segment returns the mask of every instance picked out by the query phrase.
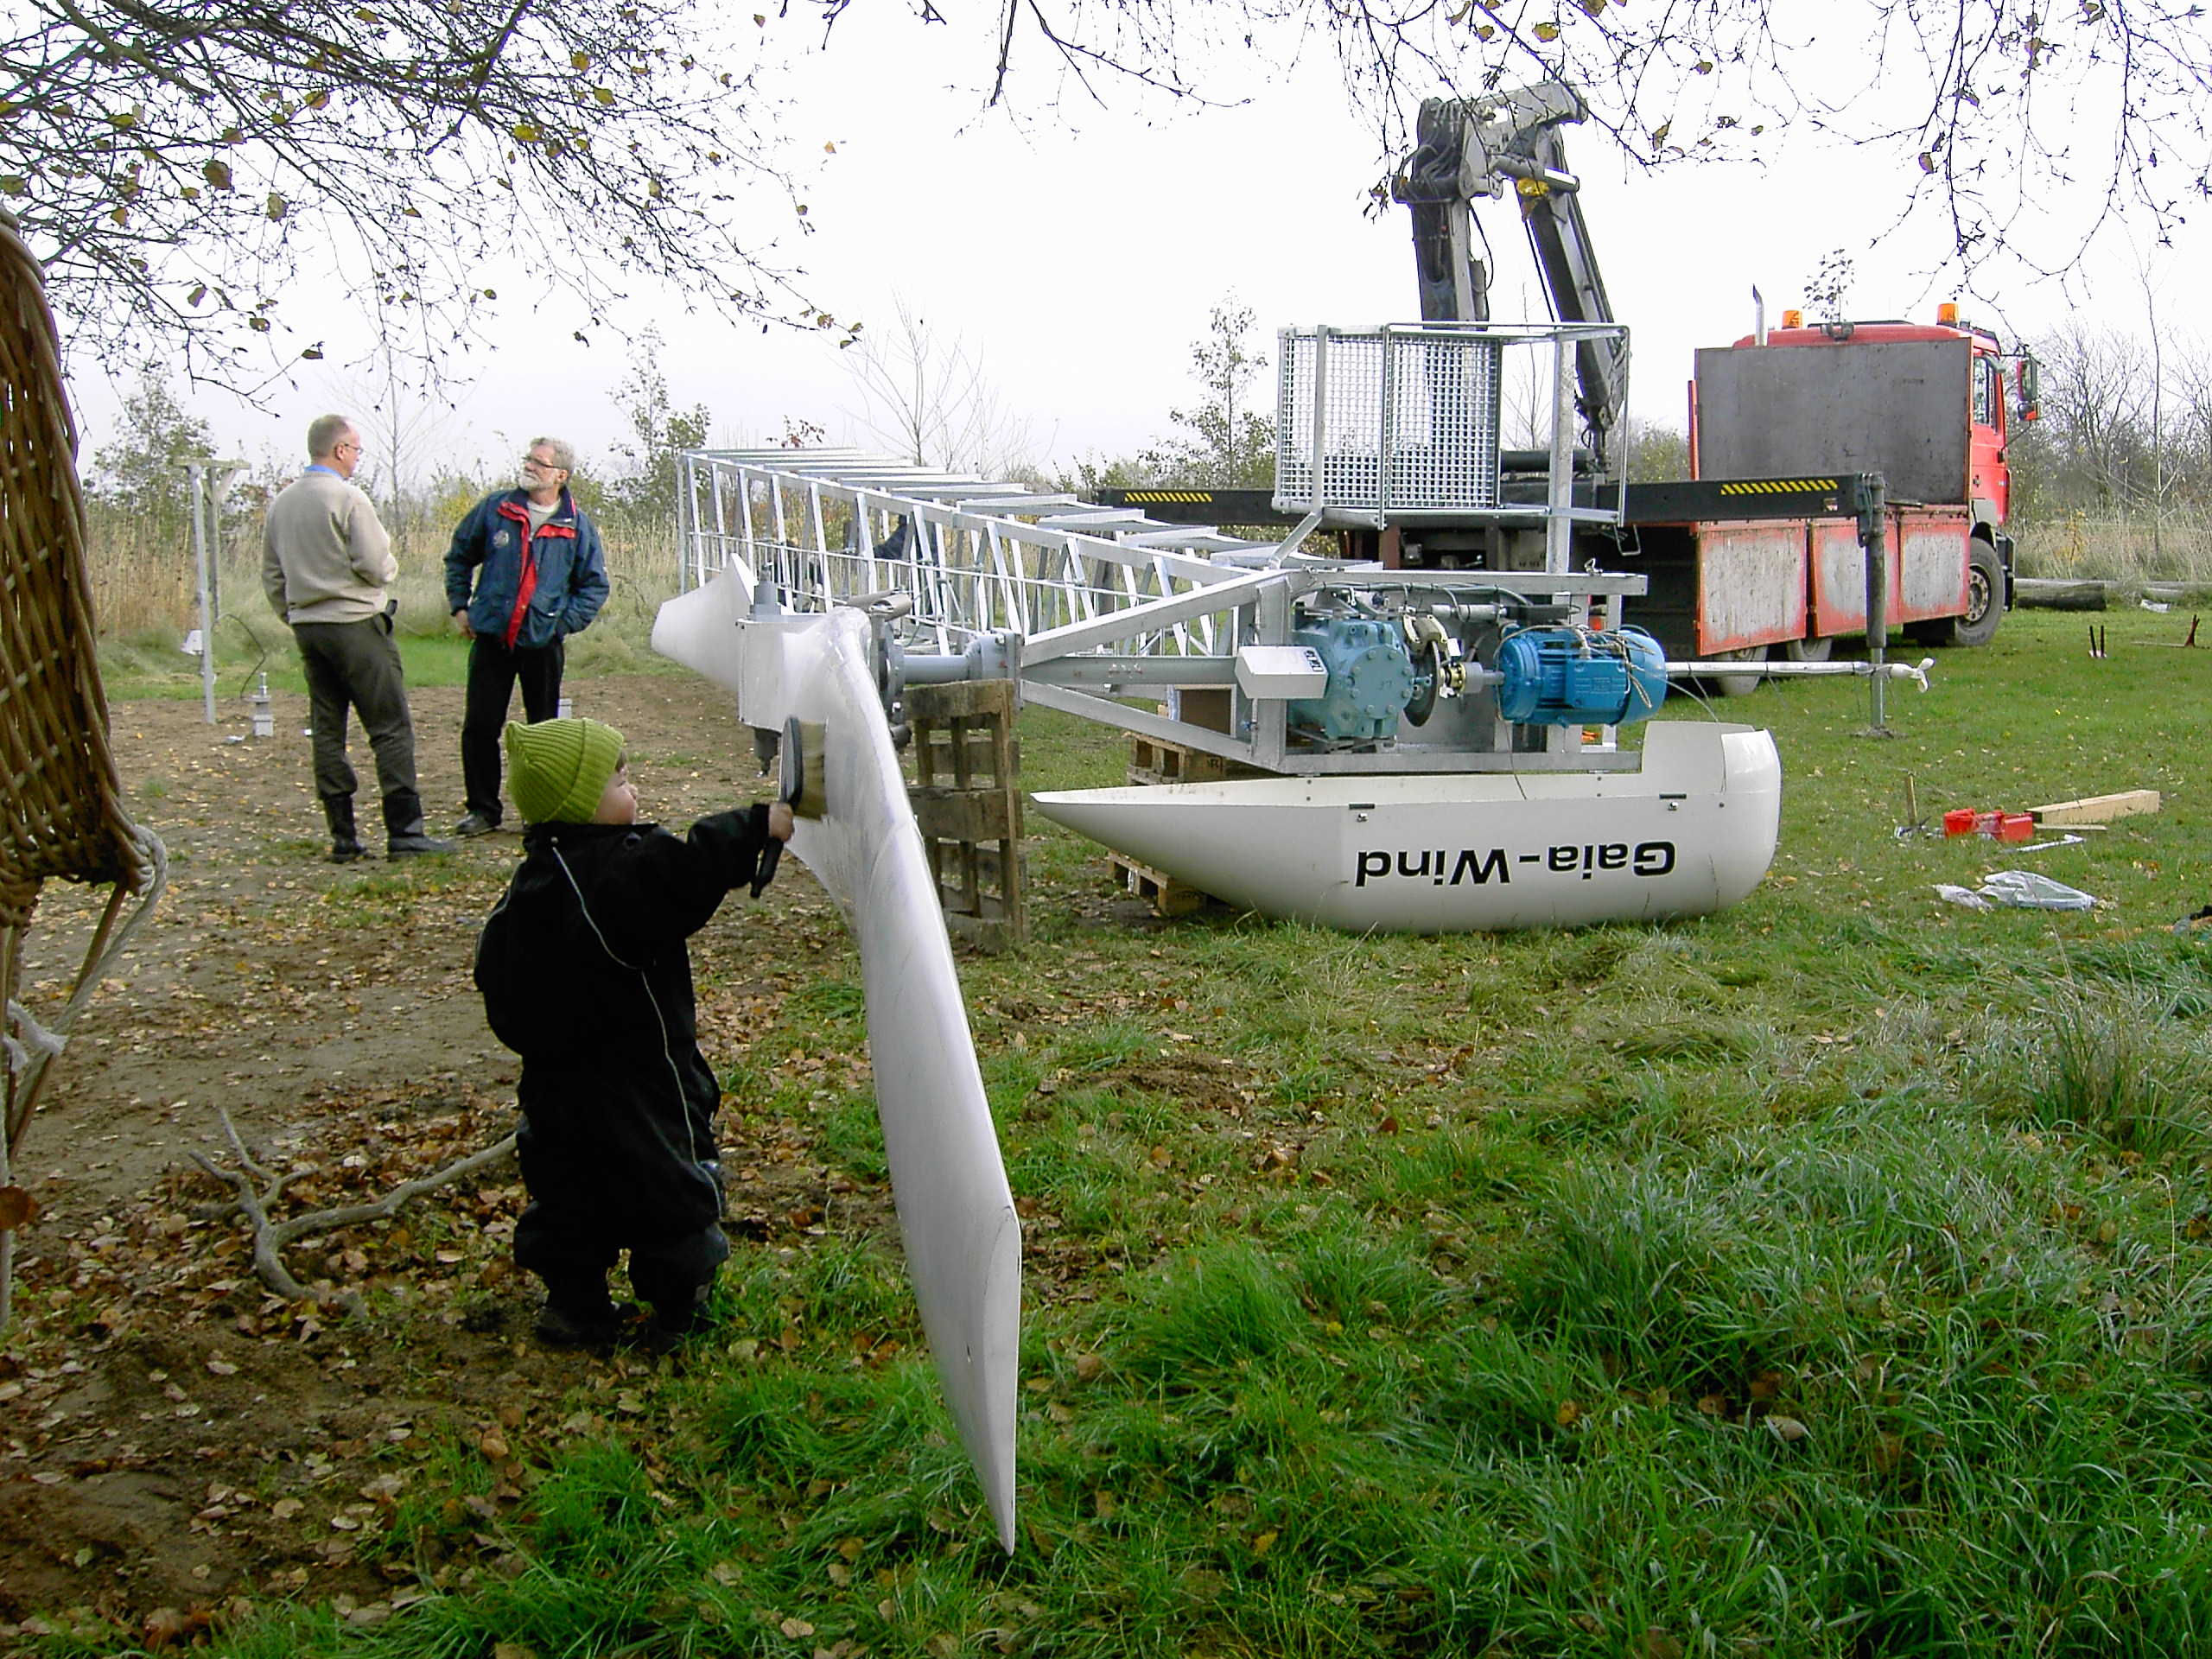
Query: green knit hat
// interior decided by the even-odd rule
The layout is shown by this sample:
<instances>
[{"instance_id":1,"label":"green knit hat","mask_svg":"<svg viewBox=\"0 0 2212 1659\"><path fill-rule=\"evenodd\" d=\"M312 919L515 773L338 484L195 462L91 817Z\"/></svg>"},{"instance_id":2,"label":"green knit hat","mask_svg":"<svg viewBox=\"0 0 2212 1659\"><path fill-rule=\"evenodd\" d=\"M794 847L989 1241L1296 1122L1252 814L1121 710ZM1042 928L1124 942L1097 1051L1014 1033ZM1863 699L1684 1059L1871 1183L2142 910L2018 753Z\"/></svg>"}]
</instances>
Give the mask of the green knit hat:
<instances>
[{"instance_id":1,"label":"green knit hat","mask_svg":"<svg viewBox=\"0 0 2212 1659\"><path fill-rule=\"evenodd\" d=\"M587 718L554 719L530 725L510 722L504 728L504 741L510 765L508 790L525 822L590 823L624 753L625 739L611 726Z\"/></svg>"}]
</instances>

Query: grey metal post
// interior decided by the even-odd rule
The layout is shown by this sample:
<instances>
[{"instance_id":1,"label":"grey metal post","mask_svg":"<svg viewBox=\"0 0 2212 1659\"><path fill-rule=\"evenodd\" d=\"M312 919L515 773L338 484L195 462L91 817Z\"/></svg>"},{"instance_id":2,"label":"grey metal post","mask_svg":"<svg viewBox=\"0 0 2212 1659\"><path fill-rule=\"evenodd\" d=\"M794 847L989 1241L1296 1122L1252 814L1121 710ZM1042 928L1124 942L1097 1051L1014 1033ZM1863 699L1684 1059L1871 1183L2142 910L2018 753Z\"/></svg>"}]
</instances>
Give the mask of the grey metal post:
<instances>
[{"instance_id":1,"label":"grey metal post","mask_svg":"<svg viewBox=\"0 0 2212 1659\"><path fill-rule=\"evenodd\" d=\"M216 700L213 651L214 612L211 581L210 562L205 515L205 463L188 463L200 630L200 661L205 723L216 724Z\"/></svg>"},{"instance_id":2,"label":"grey metal post","mask_svg":"<svg viewBox=\"0 0 2212 1659\"><path fill-rule=\"evenodd\" d=\"M1378 435L1376 504L1379 527L1382 527L1391 505L1391 477L1393 467L1393 438L1395 417L1395 391L1397 373L1393 329L1386 324L1381 331L1382 372L1380 410L1381 423Z\"/></svg>"},{"instance_id":3,"label":"grey metal post","mask_svg":"<svg viewBox=\"0 0 2212 1659\"><path fill-rule=\"evenodd\" d=\"M1255 764L1280 770L1287 748L1287 702L1277 696L1258 700L1255 704L1255 728L1251 738ZM1291 642L1292 597L1287 586L1280 584L1262 590L1255 607L1258 644L1281 645Z\"/></svg>"},{"instance_id":4,"label":"grey metal post","mask_svg":"<svg viewBox=\"0 0 2212 1659\"><path fill-rule=\"evenodd\" d=\"M221 529L222 515L228 496L239 477L249 470L248 462L237 459L210 464L207 484L210 501L207 509L207 532L210 549L210 588L212 613L219 621L225 613L221 584L220 562L222 555Z\"/></svg>"},{"instance_id":5,"label":"grey metal post","mask_svg":"<svg viewBox=\"0 0 2212 1659\"><path fill-rule=\"evenodd\" d=\"M225 488L219 481L219 470L212 467L202 474L202 495L207 499L200 505L205 517L208 578L208 612L212 618L219 621L224 612L221 569L220 507Z\"/></svg>"},{"instance_id":6,"label":"grey metal post","mask_svg":"<svg viewBox=\"0 0 2212 1659\"><path fill-rule=\"evenodd\" d=\"M1877 671L1870 677L1870 722L1874 731L1886 730L1885 677L1880 671L1886 654L1888 592L1886 548L1886 481L1879 473L1859 474L1857 482L1858 529L1864 556L1868 661Z\"/></svg>"},{"instance_id":7,"label":"grey metal post","mask_svg":"<svg viewBox=\"0 0 2212 1659\"><path fill-rule=\"evenodd\" d=\"M1317 513L1323 510L1325 497L1324 474L1326 448L1326 371L1327 345L1331 330L1323 324L1315 328L1313 392L1313 431L1312 457L1312 493L1309 511Z\"/></svg>"},{"instance_id":8,"label":"grey metal post","mask_svg":"<svg viewBox=\"0 0 2212 1659\"><path fill-rule=\"evenodd\" d=\"M714 515L716 554L719 567L727 567L730 553L724 498L724 480L721 467L710 462L709 480ZM750 485L746 469L741 465L735 470L741 522L743 557L756 578L761 574L753 552L750 510Z\"/></svg>"},{"instance_id":9,"label":"grey metal post","mask_svg":"<svg viewBox=\"0 0 2212 1659\"><path fill-rule=\"evenodd\" d=\"M1546 574L1566 575L1571 564L1573 449L1573 346L1564 334L1554 341L1553 410L1546 530Z\"/></svg>"},{"instance_id":10,"label":"grey metal post","mask_svg":"<svg viewBox=\"0 0 2212 1659\"><path fill-rule=\"evenodd\" d=\"M687 592L697 584L692 572L694 537L691 530L696 519L696 470L695 459L688 453L681 457L681 480L676 502L676 537L680 592Z\"/></svg>"}]
</instances>

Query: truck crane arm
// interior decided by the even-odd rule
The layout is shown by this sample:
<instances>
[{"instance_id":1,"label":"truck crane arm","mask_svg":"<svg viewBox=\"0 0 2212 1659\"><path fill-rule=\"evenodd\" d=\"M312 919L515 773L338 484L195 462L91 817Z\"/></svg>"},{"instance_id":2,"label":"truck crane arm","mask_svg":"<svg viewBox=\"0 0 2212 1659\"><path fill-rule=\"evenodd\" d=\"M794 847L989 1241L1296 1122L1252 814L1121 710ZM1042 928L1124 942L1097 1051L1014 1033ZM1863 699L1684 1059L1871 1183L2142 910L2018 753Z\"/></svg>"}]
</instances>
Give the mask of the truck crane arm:
<instances>
[{"instance_id":1,"label":"truck crane arm","mask_svg":"<svg viewBox=\"0 0 2212 1659\"><path fill-rule=\"evenodd\" d=\"M1472 250L1471 203L1478 196L1501 197L1510 181L1555 319L1566 322L1614 322L1580 203L1577 179L1567 170L1561 126L1586 119L1588 108L1576 89L1563 82L1548 81L1491 98L1425 100L1416 124L1417 147L1393 183L1393 196L1412 210L1421 315L1424 321L1484 321L1490 317L1490 273ZM1624 346L1618 340L1583 341L1577 349L1578 410L1601 469L1608 465L1612 433L1621 420L1625 387Z\"/></svg>"}]
</instances>

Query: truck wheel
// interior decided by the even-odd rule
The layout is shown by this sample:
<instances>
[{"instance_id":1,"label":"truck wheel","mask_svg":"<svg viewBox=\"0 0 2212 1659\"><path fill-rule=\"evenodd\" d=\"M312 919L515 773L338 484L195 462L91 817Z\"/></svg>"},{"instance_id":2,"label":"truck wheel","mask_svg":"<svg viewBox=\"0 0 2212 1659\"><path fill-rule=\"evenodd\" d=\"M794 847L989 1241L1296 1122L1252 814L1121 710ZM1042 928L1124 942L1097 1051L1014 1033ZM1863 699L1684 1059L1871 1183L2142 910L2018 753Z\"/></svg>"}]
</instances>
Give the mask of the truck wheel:
<instances>
[{"instance_id":1,"label":"truck wheel","mask_svg":"<svg viewBox=\"0 0 2212 1659\"><path fill-rule=\"evenodd\" d=\"M1835 645L1833 637L1808 637L1783 643L1783 649L1784 660L1803 663L1824 663L1831 660Z\"/></svg>"},{"instance_id":2,"label":"truck wheel","mask_svg":"<svg viewBox=\"0 0 2212 1659\"><path fill-rule=\"evenodd\" d=\"M1764 681L1764 675L1715 676L1709 683L1725 699L1748 696L1757 690ZM1769 647L1763 645L1715 654L1714 660L1754 662L1764 663L1768 658Z\"/></svg>"},{"instance_id":3,"label":"truck wheel","mask_svg":"<svg viewBox=\"0 0 2212 1659\"><path fill-rule=\"evenodd\" d=\"M1951 620L1948 642L1957 646L1983 647L1993 641L2004 613L2004 576L1996 550L1986 540L1976 536L1969 543L1968 607L1965 613Z\"/></svg>"}]
</instances>

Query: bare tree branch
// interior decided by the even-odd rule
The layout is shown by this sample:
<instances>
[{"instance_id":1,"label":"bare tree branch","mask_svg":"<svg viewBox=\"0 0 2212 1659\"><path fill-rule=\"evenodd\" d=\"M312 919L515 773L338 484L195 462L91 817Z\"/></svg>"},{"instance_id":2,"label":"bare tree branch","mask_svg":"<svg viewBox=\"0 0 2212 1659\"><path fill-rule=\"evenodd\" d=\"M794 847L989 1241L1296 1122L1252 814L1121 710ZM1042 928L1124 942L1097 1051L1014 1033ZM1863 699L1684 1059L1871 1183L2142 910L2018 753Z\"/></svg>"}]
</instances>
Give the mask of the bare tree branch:
<instances>
[{"instance_id":1,"label":"bare tree branch","mask_svg":"<svg viewBox=\"0 0 2212 1659\"><path fill-rule=\"evenodd\" d=\"M378 313L409 320L427 358L467 341L495 298L485 264L519 255L536 278L581 296L595 320L635 282L659 282L736 315L836 327L800 293L781 235L804 233L806 214L780 135L767 17L675 0L10 0L0 25L0 194L46 263L48 289L81 350L134 364L151 344L187 345L188 370L237 381L322 349L318 321L281 308L287 283L303 268L339 259ZM1403 156L1418 102L1560 76L1584 89L1595 125L1642 166L1771 156L1783 134L1802 130L1864 148L1871 195L1943 221L1955 262L1968 272L2002 251L2059 273L2114 219L2128 217L2163 238L2212 182L2212 30L2184 0L1005 0L964 22L911 0L908 16L972 32L978 111L1054 109L1059 92L1233 104L1325 41L1386 165ZM864 26L853 0L812 0L812 15L833 40Z\"/></svg>"},{"instance_id":2,"label":"bare tree branch","mask_svg":"<svg viewBox=\"0 0 2212 1659\"><path fill-rule=\"evenodd\" d=\"M219 1205L213 1214L228 1214L234 1208L244 1212L254 1233L253 1258L257 1274L271 1292L289 1300L321 1300L293 1276L283 1260L283 1250L301 1239L391 1217L415 1198L473 1173L512 1154L517 1141L512 1135L425 1176L404 1183L373 1202L309 1212L273 1222L267 1212L289 1179L273 1173L252 1159L226 1109L218 1107L218 1116L238 1168L227 1169L195 1149L190 1155L206 1173L234 1187L238 1195L235 1205ZM346 1290L335 1299L351 1313L359 1313L363 1306L359 1293Z\"/></svg>"},{"instance_id":3,"label":"bare tree branch","mask_svg":"<svg viewBox=\"0 0 2212 1659\"><path fill-rule=\"evenodd\" d=\"M321 355L320 321L279 309L288 280L332 258L359 265L371 309L409 322L426 356L467 335L494 298L481 267L518 255L537 277L580 296L595 315L639 277L658 277L737 314L829 322L798 294L773 226L804 226L751 48L688 0L567 0L557 9L502 0L22 0L0 24L0 193L43 262L49 294L80 351L130 362L156 342L187 345L188 370L236 384L264 362ZM709 63L686 44L710 40L736 67Z\"/></svg>"},{"instance_id":4,"label":"bare tree branch","mask_svg":"<svg viewBox=\"0 0 2212 1659\"><path fill-rule=\"evenodd\" d=\"M1023 18L1045 63L1068 72L1106 66L1148 87L1228 102L1236 92L1231 65L1241 52L1270 68L1315 38L1333 43L1348 95L1370 120L1386 165L1408 149L1408 124L1423 97L1473 96L1551 76L1572 80L1586 92L1594 124L1643 166L1770 156L1784 134L1801 129L1865 149L1871 198L1894 201L1902 218L1934 213L1943 222L1956 264L1968 272L2003 251L2047 273L2066 271L2085 245L2117 217L2146 220L2161 238L2212 185L2212 38L2199 5L2171 0L1243 0L1206 6L1154 0L1007 0L1001 13L992 103L1008 100Z\"/></svg>"}]
</instances>

